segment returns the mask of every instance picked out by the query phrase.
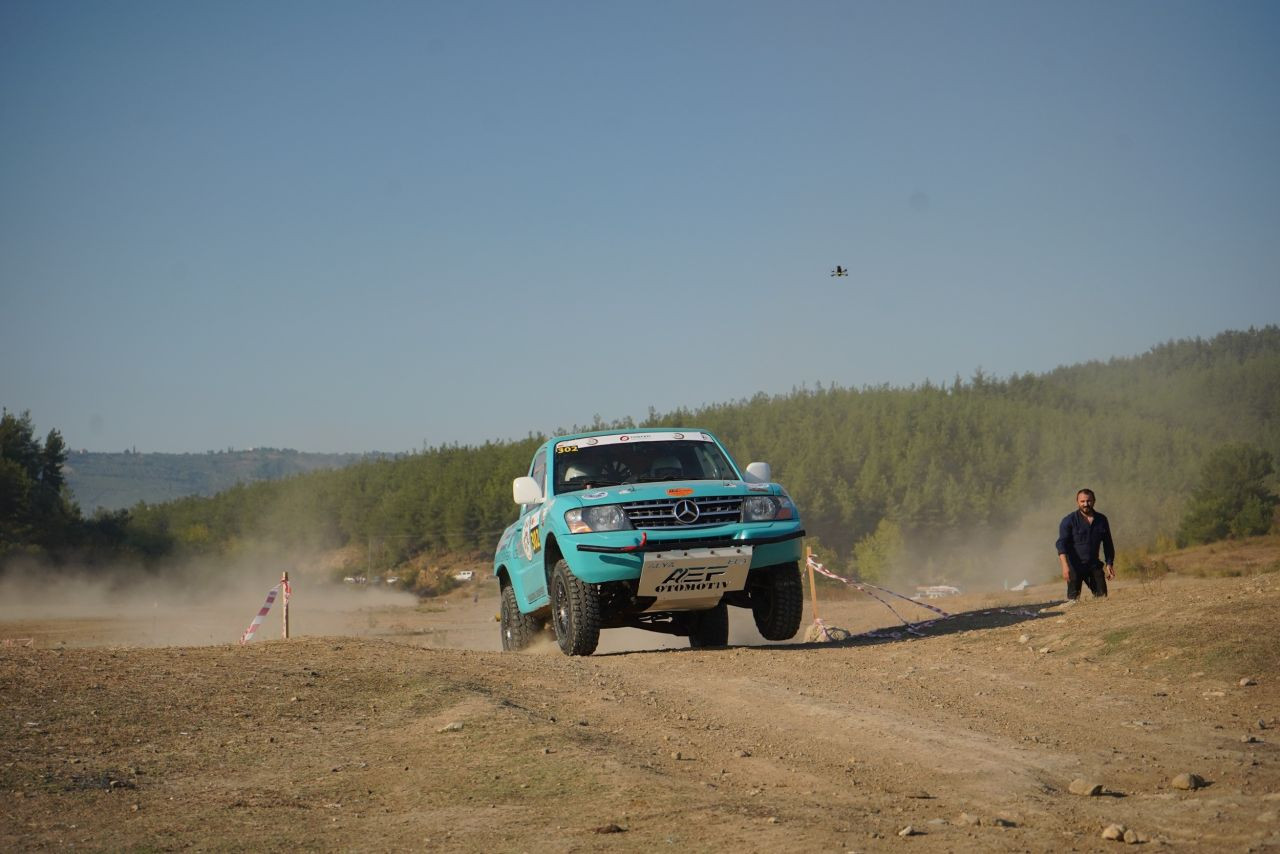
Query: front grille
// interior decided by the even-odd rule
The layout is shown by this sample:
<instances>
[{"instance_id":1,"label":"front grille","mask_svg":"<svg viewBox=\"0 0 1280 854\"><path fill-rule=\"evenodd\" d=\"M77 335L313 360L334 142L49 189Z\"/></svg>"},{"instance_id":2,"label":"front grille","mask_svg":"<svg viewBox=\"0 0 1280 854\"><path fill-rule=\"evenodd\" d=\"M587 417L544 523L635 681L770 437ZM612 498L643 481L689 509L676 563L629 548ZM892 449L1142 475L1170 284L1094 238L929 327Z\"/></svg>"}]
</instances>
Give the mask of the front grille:
<instances>
[{"instance_id":1,"label":"front grille","mask_svg":"<svg viewBox=\"0 0 1280 854\"><path fill-rule=\"evenodd\" d=\"M731 496L704 496L685 499L665 499L634 502L621 505L633 527L639 530L648 530L666 528L693 528L740 522L742 510L742 498ZM682 502L692 502L698 509L698 518L690 523L683 522L676 516L676 506Z\"/></svg>"}]
</instances>

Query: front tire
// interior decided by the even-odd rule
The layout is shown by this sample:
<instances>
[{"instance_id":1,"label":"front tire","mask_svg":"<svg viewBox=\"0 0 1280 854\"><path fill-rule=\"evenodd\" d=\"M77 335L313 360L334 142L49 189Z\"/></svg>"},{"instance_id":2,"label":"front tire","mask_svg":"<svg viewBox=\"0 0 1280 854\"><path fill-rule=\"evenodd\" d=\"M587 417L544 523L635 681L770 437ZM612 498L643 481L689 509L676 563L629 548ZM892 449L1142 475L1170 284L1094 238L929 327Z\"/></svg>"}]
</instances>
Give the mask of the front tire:
<instances>
[{"instance_id":1,"label":"front tire","mask_svg":"<svg viewBox=\"0 0 1280 854\"><path fill-rule=\"evenodd\" d=\"M754 574L750 588L750 600L753 617L758 630L765 639L773 641L791 640L799 630L803 609L803 589L798 562L793 562L772 567Z\"/></svg>"},{"instance_id":2,"label":"front tire","mask_svg":"<svg viewBox=\"0 0 1280 854\"><path fill-rule=\"evenodd\" d=\"M691 626L689 637L691 648L722 647L728 644L729 625L727 605L722 601L712 609L694 613L690 616Z\"/></svg>"},{"instance_id":3,"label":"front tire","mask_svg":"<svg viewBox=\"0 0 1280 854\"><path fill-rule=\"evenodd\" d=\"M527 648L542 630L544 623L542 619L520 612L513 587L509 584L504 584L501 589L501 605L500 616L502 647L503 651L519 651Z\"/></svg>"},{"instance_id":4,"label":"front tire","mask_svg":"<svg viewBox=\"0 0 1280 854\"><path fill-rule=\"evenodd\" d=\"M596 586L585 583L573 575L564 559L557 562L553 570L551 582L551 601L554 627L557 641L563 653L571 656L592 654L598 646L601 624L599 594Z\"/></svg>"}]
</instances>

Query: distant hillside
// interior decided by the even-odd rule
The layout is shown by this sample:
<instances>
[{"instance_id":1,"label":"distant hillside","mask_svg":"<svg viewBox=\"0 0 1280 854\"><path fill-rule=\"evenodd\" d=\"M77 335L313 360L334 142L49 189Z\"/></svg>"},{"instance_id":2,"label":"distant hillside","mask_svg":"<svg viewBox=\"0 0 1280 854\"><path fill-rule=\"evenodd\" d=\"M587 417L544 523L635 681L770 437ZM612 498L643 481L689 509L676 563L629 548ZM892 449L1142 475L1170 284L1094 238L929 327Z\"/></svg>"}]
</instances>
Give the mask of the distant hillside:
<instances>
[{"instance_id":1,"label":"distant hillside","mask_svg":"<svg viewBox=\"0 0 1280 854\"><path fill-rule=\"evenodd\" d=\"M90 514L99 508L114 510L132 507L139 502L155 504L191 496L212 496L238 484L280 479L319 470L338 469L360 461L388 456L383 454L339 454L307 453L288 449L258 448L252 450L178 454L158 453L107 453L83 451L70 453L63 471L69 486L84 513Z\"/></svg>"},{"instance_id":2,"label":"distant hillside","mask_svg":"<svg viewBox=\"0 0 1280 854\"><path fill-rule=\"evenodd\" d=\"M1242 444L1280 459L1280 326L1161 344L1140 355L997 379L981 374L944 385L810 389L667 413L649 412L644 427L702 427L716 433L740 462L766 459L803 511L808 546L838 573L857 573L869 581L907 571L916 583L976 584L1055 573L1057 525L1082 485L1096 490L1117 531L1121 571L1136 564L1143 550L1171 546L1205 461L1226 444ZM173 557L233 554L250 542L296 549L357 551L371 569L396 572L408 583L434 555L489 550L517 513L511 497L512 478L526 471L539 436L470 447L447 445L389 458L311 455L270 450L198 455L96 455L114 465L93 470L93 455L71 455L66 476L86 512L97 506L131 508L127 518L99 520L80 537L84 552L156 562ZM637 427L628 419L604 426ZM1274 474L1266 487L1280 491Z\"/></svg>"}]
</instances>

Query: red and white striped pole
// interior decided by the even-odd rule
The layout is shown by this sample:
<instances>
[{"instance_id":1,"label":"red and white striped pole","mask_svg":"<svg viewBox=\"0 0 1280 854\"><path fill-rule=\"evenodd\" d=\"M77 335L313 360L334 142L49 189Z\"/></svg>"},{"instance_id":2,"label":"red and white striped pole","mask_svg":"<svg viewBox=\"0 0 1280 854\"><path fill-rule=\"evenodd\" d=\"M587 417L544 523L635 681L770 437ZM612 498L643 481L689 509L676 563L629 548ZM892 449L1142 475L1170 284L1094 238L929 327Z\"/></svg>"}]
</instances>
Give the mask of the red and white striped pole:
<instances>
[{"instance_id":1,"label":"red and white striped pole","mask_svg":"<svg viewBox=\"0 0 1280 854\"><path fill-rule=\"evenodd\" d=\"M247 644L252 638L268 613L281 587L277 586L272 588L268 593L265 602L244 633L240 641L241 646Z\"/></svg>"},{"instance_id":2,"label":"red and white striped pole","mask_svg":"<svg viewBox=\"0 0 1280 854\"><path fill-rule=\"evenodd\" d=\"M288 573L283 571L280 582L268 592L265 602L249 626L241 637L240 644L245 645L250 641L269 612L278 595L282 597L282 606L283 620L282 635L286 640L289 636L289 624L288 607L291 596L291 589L288 579Z\"/></svg>"}]
</instances>

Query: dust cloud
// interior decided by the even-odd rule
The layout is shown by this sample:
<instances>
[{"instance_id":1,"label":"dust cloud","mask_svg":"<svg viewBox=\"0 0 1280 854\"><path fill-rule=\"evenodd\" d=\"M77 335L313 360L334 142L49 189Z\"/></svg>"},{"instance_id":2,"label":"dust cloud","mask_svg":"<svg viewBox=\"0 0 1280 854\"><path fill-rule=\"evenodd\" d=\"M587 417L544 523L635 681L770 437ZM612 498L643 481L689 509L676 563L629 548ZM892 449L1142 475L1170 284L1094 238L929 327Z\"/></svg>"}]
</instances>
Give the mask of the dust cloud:
<instances>
[{"instance_id":1,"label":"dust cloud","mask_svg":"<svg viewBox=\"0 0 1280 854\"><path fill-rule=\"evenodd\" d=\"M448 596L426 600L392 587L344 584L322 555L290 554L275 548L230 559L193 561L146 571L133 567L52 570L36 566L16 566L0 579L0 641L29 639L37 646L199 646L237 643L286 569L291 580L290 636L369 637L424 647L490 651L500 649L497 588L490 578L478 578ZM1054 542L1061 509L1029 510L1017 523L1000 530L985 528L968 535L905 543L904 556L878 584L908 597L920 586L947 584L971 594L1006 589L1026 580L1035 586L1057 578ZM598 653L686 648L687 638L630 629L604 630ZM748 609L730 608L729 642L734 645L764 645ZM254 638L256 643L282 636L283 603L278 597ZM530 652L558 652L553 640ZM806 582L806 616L811 605Z\"/></svg>"},{"instance_id":2,"label":"dust cloud","mask_svg":"<svg viewBox=\"0 0 1280 854\"><path fill-rule=\"evenodd\" d=\"M980 527L971 532L910 541L905 544L904 555L891 565L881 585L908 595L914 594L917 586L944 585L956 586L967 592L988 592L1008 589L1025 581L1032 585L1041 584L1058 577L1058 565L1055 546L1059 521L1063 513L1057 508L1030 510L1013 524L1002 528Z\"/></svg>"},{"instance_id":3,"label":"dust cloud","mask_svg":"<svg viewBox=\"0 0 1280 854\"><path fill-rule=\"evenodd\" d=\"M134 567L80 569L15 566L0 579L0 641L30 638L39 646L191 646L238 642L287 568L293 593L290 604L290 636L345 634L362 623L362 613L370 609L414 609L418 600L410 593L386 589L365 589L334 582L327 572L308 570L306 560L283 560L276 555L225 561L201 561L144 571ZM282 636L283 600L279 594L254 639Z\"/></svg>"}]
</instances>

